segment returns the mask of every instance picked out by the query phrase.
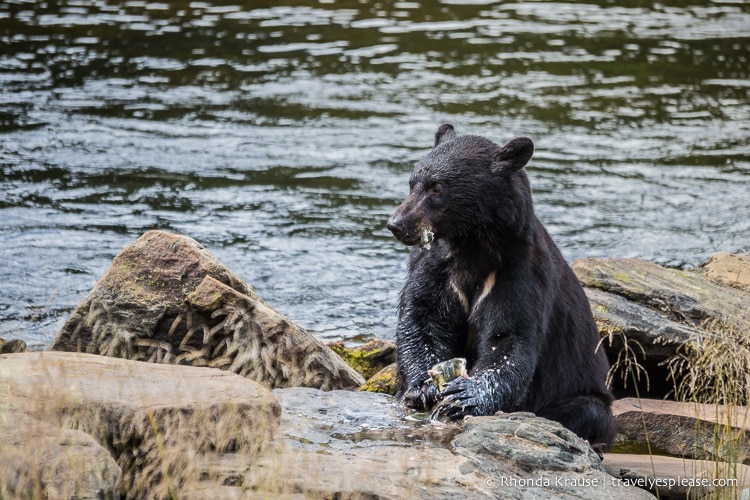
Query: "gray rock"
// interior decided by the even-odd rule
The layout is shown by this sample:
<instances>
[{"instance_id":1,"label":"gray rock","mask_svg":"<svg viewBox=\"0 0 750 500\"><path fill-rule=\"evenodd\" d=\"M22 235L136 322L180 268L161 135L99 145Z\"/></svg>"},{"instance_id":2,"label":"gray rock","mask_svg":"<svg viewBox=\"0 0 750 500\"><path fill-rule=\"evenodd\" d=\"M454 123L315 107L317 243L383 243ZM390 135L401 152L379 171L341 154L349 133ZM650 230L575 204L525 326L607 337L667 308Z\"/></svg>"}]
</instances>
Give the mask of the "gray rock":
<instances>
[{"instance_id":1,"label":"gray rock","mask_svg":"<svg viewBox=\"0 0 750 500\"><path fill-rule=\"evenodd\" d=\"M469 419L464 426L464 432L457 436L452 443L459 454L476 458L486 458L501 459L505 462L512 463L527 473L544 472L561 472L578 473L586 471L603 471L600 459L587 443L558 423L527 413L512 413L500 416Z\"/></svg>"},{"instance_id":2,"label":"gray rock","mask_svg":"<svg viewBox=\"0 0 750 500\"><path fill-rule=\"evenodd\" d=\"M629 341L635 341L647 351L650 358L657 362L665 361L674 355L678 347L692 339L700 337L706 333L697 328L670 320L660 313L616 294L604 292L598 289L586 288L585 292L594 312L600 332L606 334L605 347L618 353L622 347L624 335Z\"/></svg>"},{"instance_id":3,"label":"gray rock","mask_svg":"<svg viewBox=\"0 0 750 500\"><path fill-rule=\"evenodd\" d=\"M307 386L326 390L359 387L365 380L319 340L270 307L239 277L193 239L160 231L150 231L120 252L92 291L74 311L56 336L52 350L90 353L142 361L212 367L228 370L272 387Z\"/></svg>"},{"instance_id":4,"label":"gray rock","mask_svg":"<svg viewBox=\"0 0 750 500\"><path fill-rule=\"evenodd\" d=\"M268 496L301 494L305 497L338 498L617 498L652 498L650 494L637 488L612 484L599 459L586 443L559 424L527 414L511 414L493 417L471 418L461 424L430 423L422 415L407 413L391 396L376 393L336 391L324 392L301 388L275 389L274 394L282 405L283 413L276 456L266 456L244 479L245 490Z\"/></svg>"},{"instance_id":5,"label":"gray rock","mask_svg":"<svg viewBox=\"0 0 750 500\"><path fill-rule=\"evenodd\" d=\"M702 267L690 270L671 269L638 259L580 259L571 265L585 287L606 350L613 367L611 374L612 385L617 396L674 397L714 403L728 401L734 404L745 404L749 398L750 346L747 335L750 330L750 293L744 288L743 281L750 273L750 259L727 255L712 260Z\"/></svg>"},{"instance_id":6,"label":"gray rock","mask_svg":"<svg viewBox=\"0 0 750 500\"><path fill-rule=\"evenodd\" d=\"M747 306L750 301L750 294L731 288L719 285L696 272L667 268L651 262L637 259L598 259L588 258L575 261L572 267L581 281L586 287L599 289L622 296L660 312L672 320L698 326L710 322L723 322L744 330L750 329L750 319Z\"/></svg>"}]
</instances>

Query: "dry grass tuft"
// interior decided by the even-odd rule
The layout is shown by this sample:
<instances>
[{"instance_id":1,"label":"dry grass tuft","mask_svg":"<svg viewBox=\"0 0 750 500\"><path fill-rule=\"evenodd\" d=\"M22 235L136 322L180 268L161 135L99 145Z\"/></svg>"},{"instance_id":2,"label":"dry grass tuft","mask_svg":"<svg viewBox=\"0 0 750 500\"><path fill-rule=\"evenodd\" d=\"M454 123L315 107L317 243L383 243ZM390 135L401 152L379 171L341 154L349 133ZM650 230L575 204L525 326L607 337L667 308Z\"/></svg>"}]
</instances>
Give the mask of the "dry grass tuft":
<instances>
[{"instance_id":1,"label":"dry grass tuft","mask_svg":"<svg viewBox=\"0 0 750 500\"><path fill-rule=\"evenodd\" d=\"M720 421L712 424L713 440L711 445L715 468L714 477L738 477L738 467L746 455L749 439L744 428L748 423L749 416L746 406L750 400L750 332L733 322L713 319L705 321L701 328L708 333L705 337L694 339L681 347L676 355L667 362L671 379L674 385L674 398L679 401L716 405ZM741 490L737 488L714 491L712 498L740 498ZM697 426L706 425L697 417ZM702 432L698 427L696 433Z\"/></svg>"},{"instance_id":2,"label":"dry grass tuft","mask_svg":"<svg viewBox=\"0 0 750 500\"><path fill-rule=\"evenodd\" d=\"M622 380L624 389L628 387L628 380L631 380L637 393L639 384L642 378L645 380L647 391L650 387L650 382L648 373L639 360L639 352L640 354L640 359L645 359L646 353L642 345L637 341L633 339L629 339L621 330L611 325L607 325L604 329L606 336L601 337L597 350L601 347L604 342L608 341L610 348L612 348L618 336L622 345L615 360L611 365L607 375L606 383L608 387L612 387L616 378Z\"/></svg>"},{"instance_id":3,"label":"dry grass tuft","mask_svg":"<svg viewBox=\"0 0 750 500\"><path fill-rule=\"evenodd\" d=\"M741 330L737 325L717 320L712 320L703 325L702 329L711 333L702 338L697 338L683 345L675 356L667 362L674 387L675 400L681 401L738 406L746 405L750 399L750 332Z\"/></svg>"}]
</instances>

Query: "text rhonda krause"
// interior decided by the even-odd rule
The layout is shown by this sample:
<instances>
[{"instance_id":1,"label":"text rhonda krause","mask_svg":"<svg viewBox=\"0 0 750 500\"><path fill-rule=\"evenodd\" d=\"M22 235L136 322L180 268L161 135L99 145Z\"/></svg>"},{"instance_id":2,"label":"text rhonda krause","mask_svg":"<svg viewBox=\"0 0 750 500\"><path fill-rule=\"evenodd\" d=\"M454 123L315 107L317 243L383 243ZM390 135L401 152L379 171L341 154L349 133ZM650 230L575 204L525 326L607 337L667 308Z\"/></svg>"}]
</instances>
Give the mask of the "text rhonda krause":
<instances>
[{"instance_id":1,"label":"text rhonda krause","mask_svg":"<svg viewBox=\"0 0 750 500\"><path fill-rule=\"evenodd\" d=\"M739 484L737 478L674 477L662 478L651 478L645 477L627 478L605 477L588 477L540 476L536 478L525 478L505 476L488 477L485 484L489 487L580 487L600 488L624 486L633 486L653 490L657 488L665 488L669 489L678 487L699 488L716 488L735 487Z\"/></svg>"}]
</instances>

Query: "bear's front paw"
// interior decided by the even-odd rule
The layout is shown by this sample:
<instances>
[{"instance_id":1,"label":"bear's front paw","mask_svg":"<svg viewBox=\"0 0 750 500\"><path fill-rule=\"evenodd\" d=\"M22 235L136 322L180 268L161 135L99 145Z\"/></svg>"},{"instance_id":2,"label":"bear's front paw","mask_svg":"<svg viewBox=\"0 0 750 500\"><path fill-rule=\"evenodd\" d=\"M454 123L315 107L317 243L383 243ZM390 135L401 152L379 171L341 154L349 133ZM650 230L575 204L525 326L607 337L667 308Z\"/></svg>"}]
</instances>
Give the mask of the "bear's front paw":
<instances>
[{"instance_id":1,"label":"bear's front paw","mask_svg":"<svg viewBox=\"0 0 750 500\"><path fill-rule=\"evenodd\" d=\"M428 411L436 404L439 393L437 386L430 380L423 382L420 387L414 388L406 392L403 397L405 405L411 408L424 411Z\"/></svg>"},{"instance_id":2,"label":"bear's front paw","mask_svg":"<svg viewBox=\"0 0 750 500\"><path fill-rule=\"evenodd\" d=\"M450 382L439 396L441 400L430 416L430 420L437 420L443 418L455 421L460 419L468 415L483 415L483 407L484 395L480 386L472 379L460 377Z\"/></svg>"}]
</instances>

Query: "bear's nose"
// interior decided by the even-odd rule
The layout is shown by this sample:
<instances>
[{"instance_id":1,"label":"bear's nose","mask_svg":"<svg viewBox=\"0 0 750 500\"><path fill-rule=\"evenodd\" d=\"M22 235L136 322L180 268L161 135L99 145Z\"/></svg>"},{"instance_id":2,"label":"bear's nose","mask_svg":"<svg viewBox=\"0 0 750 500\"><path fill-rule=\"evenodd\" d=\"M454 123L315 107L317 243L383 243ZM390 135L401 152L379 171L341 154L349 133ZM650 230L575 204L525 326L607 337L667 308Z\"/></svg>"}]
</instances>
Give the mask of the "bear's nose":
<instances>
[{"instance_id":1,"label":"bear's nose","mask_svg":"<svg viewBox=\"0 0 750 500\"><path fill-rule=\"evenodd\" d=\"M403 235L403 228L400 220L390 219L387 224L387 228L392 232L394 236L398 239Z\"/></svg>"}]
</instances>

